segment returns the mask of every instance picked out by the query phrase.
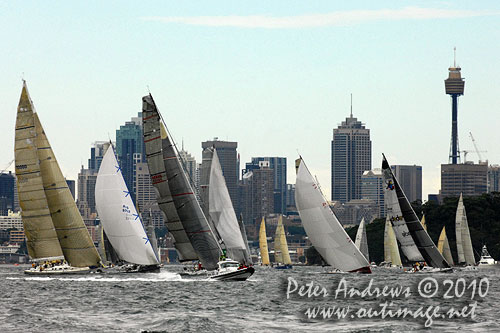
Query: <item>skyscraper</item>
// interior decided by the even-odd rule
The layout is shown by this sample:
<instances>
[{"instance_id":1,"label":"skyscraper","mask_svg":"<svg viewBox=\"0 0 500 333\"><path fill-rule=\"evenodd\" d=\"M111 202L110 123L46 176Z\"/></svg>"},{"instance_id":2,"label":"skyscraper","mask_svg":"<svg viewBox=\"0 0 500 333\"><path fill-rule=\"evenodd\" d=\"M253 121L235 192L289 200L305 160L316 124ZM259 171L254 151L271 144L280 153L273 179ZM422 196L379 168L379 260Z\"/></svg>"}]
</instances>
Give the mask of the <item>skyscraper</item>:
<instances>
[{"instance_id":1,"label":"skyscraper","mask_svg":"<svg viewBox=\"0 0 500 333\"><path fill-rule=\"evenodd\" d=\"M145 226L151 223L158 228L164 227L164 217L157 203L157 198L156 191L152 184L147 162L141 162L136 164L136 202L142 217Z\"/></svg>"},{"instance_id":2,"label":"skyscraper","mask_svg":"<svg viewBox=\"0 0 500 333\"><path fill-rule=\"evenodd\" d=\"M500 165L490 165L488 168L488 193L496 192L500 192Z\"/></svg>"},{"instance_id":3,"label":"skyscraper","mask_svg":"<svg viewBox=\"0 0 500 333\"><path fill-rule=\"evenodd\" d=\"M371 149L370 130L366 128L363 123L352 116L352 104L350 116L338 126L338 128L333 130L333 139L331 143L331 186L332 200L345 203L351 200L361 198L361 177L364 171L371 170Z\"/></svg>"},{"instance_id":4,"label":"skyscraper","mask_svg":"<svg viewBox=\"0 0 500 333\"><path fill-rule=\"evenodd\" d=\"M228 190L233 206L237 211L238 203L238 189L237 184L239 177L239 160L237 152L237 142L219 141L217 137L213 139L215 140L202 142L202 149L204 149L212 147L216 148L219 159Z\"/></svg>"},{"instance_id":5,"label":"skyscraper","mask_svg":"<svg viewBox=\"0 0 500 333\"><path fill-rule=\"evenodd\" d=\"M393 172L405 194L410 203L418 200L422 201L422 167L415 165L390 165Z\"/></svg>"},{"instance_id":6,"label":"skyscraper","mask_svg":"<svg viewBox=\"0 0 500 333\"><path fill-rule=\"evenodd\" d=\"M192 185L196 187L196 172L197 166L195 158L182 147L182 150L178 152L183 162L188 175L190 181L191 181Z\"/></svg>"},{"instance_id":7,"label":"skyscraper","mask_svg":"<svg viewBox=\"0 0 500 333\"><path fill-rule=\"evenodd\" d=\"M487 163L479 164L473 164L471 161L466 164L441 164L441 197L458 196L462 193L465 196L476 196L487 192L488 167Z\"/></svg>"},{"instance_id":8,"label":"skyscraper","mask_svg":"<svg viewBox=\"0 0 500 333\"><path fill-rule=\"evenodd\" d=\"M109 145L109 141L96 141L92 144L91 149L91 156L89 160L88 161L88 168L92 170L98 171L106 150ZM114 141L113 145L116 146L116 144Z\"/></svg>"},{"instance_id":9,"label":"skyscraper","mask_svg":"<svg viewBox=\"0 0 500 333\"><path fill-rule=\"evenodd\" d=\"M95 196L95 186L97 178L97 171L90 169L84 169L82 165L82 169L78 175L78 196L77 205L79 209L80 213L84 219L92 217L90 216L96 213Z\"/></svg>"},{"instance_id":10,"label":"skyscraper","mask_svg":"<svg viewBox=\"0 0 500 333\"><path fill-rule=\"evenodd\" d=\"M0 215L7 216L9 210L14 210L15 206L14 205L14 192L18 190L15 189L15 176L10 171L7 173L0 173Z\"/></svg>"},{"instance_id":11,"label":"skyscraper","mask_svg":"<svg viewBox=\"0 0 500 333\"><path fill-rule=\"evenodd\" d=\"M274 176L274 205L273 212L279 214L286 214L286 204L287 182L287 161L285 157L252 157L251 163L246 163L246 168L245 172L260 168L259 163L263 161L269 161L269 168L273 170Z\"/></svg>"},{"instance_id":12,"label":"skyscraper","mask_svg":"<svg viewBox=\"0 0 500 333\"><path fill-rule=\"evenodd\" d=\"M135 203L135 191L136 183L135 185L136 163L145 162L144 153L144 146L142 130L142 112L138 112L138 117L134 117L124 125L120 125L120 129L116 130L116 151L121 169L122 174L131 196Z\"/></svg>"},{"instance_id":13,"label":"skyscraper","mask_svg":"<svg viewBox=\"0 0 500 333\"><path fill-rule=\"evenodd\" d=\"M383 185L384 185L383 175L381 169L376 169L370 170L364 172L361 178L361 198L371 200L377 205L378 209L378 213L377 217L384 217L386 214L385 208L384 191Z\"/></svg>"}]
</instances>

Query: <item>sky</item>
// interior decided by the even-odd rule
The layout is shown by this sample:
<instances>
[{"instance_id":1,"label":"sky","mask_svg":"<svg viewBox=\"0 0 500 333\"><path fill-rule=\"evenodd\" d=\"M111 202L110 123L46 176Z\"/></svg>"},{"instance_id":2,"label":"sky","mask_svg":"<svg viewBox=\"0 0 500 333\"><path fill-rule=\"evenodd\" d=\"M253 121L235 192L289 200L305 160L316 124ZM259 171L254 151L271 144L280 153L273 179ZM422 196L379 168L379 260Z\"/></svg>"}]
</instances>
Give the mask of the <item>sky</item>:
<instances>
[{"instance_id":1,"label":"sky","mask_svg":"<svg viewBox=\"0 0 500 333\"><path fill-rule=\"evenodd\" d=\"M114 139L116 129L141 111L141 97L150 90L176 142L201 161L201 142L217 137L221 140L237 141L242 166L254 156L279 156L288 158L288 183L295 183L294 162L299 152L319 181L326 196L330 196L331 143L333 131L350 113L350 93L353 97L353 114L370 129L372 144L372 168L380 168L382 152L386 154L390 164L415 164L423 166L423 194L437 193L440 187L440 164L448 163L451 135L451 102L444 90L444 81L454 60L454 50L465 81L465 94L459 98L459 144L461 150L474 150L469 131L473 134L483 159L500 165L500 107L498 101L500 86L500 2L495 1L185 1L53 1L49 6L39 1L0 1L0 171L13 159L14 133L16 110L24 77L39 116L64 174L68 179L76 179L81 165L87 166L91 144L95 141ZM479 156L471 151L466 158L477 162Z\"/></svg>"}]
</instances>

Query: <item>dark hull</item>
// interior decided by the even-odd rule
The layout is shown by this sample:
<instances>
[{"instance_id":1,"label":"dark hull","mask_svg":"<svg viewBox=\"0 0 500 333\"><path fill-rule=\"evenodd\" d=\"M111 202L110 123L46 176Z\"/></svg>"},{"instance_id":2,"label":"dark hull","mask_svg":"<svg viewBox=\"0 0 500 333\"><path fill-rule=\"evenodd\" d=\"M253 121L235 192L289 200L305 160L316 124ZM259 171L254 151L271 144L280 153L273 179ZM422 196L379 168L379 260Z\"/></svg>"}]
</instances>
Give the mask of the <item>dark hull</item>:
<instances>
[{"instance_id":1,"label":"dark hull","mask_svg":"<svg viewBox=\"0 0 500 333\"><path fill-rule=\"evenodd\" d=\"M274 267L276 269L291 269L294 267L291 265L279 265Z\"/></svg>"},{"instance_id":2,"label":"dark hull","mask_svg":"<svg viewBox=\"0 0 500 333\"><path fill-rule=\"evenodd\" d=\"M239 269L236 271L230 272L228 273L215 275L210 277L210 279L222 281L244 281L248 279L255 271L256 270L252 267L248 267L248 268Z\"/></svg>"}]
</instances>

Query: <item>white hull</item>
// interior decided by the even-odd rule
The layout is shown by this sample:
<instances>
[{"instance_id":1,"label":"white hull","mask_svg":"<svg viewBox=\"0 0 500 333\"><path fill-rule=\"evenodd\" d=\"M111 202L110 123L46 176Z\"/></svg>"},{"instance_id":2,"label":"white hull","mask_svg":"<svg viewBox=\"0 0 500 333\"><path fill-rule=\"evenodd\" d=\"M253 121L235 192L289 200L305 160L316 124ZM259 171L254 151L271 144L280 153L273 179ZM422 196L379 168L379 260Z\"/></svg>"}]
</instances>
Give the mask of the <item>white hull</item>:
<instances>
[{"instance_id":1,"label":"white hull","mask_svg":"<svg viewBox=\"0 0 500 333\"><path fill-rule=\"evenodd\" d=\"M40 269L40 267L32 268L24 271L25 274L32 275L53 275L76 274L86 274L90 272L92 270L88 267L83 267L61 266L56 266L54 267L49 267L44 269Z\"/></svg>"}]
</instances>

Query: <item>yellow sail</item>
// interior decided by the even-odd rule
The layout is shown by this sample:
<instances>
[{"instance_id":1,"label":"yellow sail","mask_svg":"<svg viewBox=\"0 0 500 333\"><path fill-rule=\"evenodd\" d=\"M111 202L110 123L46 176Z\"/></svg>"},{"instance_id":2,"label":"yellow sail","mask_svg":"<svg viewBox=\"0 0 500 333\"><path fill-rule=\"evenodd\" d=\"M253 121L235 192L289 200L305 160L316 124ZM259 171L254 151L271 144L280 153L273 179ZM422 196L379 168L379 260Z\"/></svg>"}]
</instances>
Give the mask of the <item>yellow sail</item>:
<instances>
[{"instance_id":1,"label":"yellow sail","mask_svg":"<svg viewBox=\"0 0 500 333\"><path fill-rule=\"evenodd\" d=\"M277 234L276 238L279 238L280 254L280 262L286 265L291 265L291 260L289 252L285 233L284 226L282 222L282 217L280 214L278 221ZM276 242L275 244L275 254L276 252ZM275 261L278 262L278 260Z\"/></svg>"},{"instance_id":2,"label":"yellow sail","mask_svg":"<svg viewBox=\"0 0 500 333\"><path fill-rule=\"evenodd\" d=\"M454 263L451 252L448 239L446 233L444 225L438 241L438 245L437 246L439 251L450 265L454 265Z\"/></svg>"},{"instance_id":3,"label":"yellow sail","mask_svg":"<svg viewBox=\"0 0 500 333\"><path fill-rule=\"evenodd\" d=\"M421 221L421 223L425 231L427 231L427 226L425 218L425 215L423 215Z\"/></svg>"},{"instance_id":4,"label":"yellow sail","mask_svg":"<svg viewBox=\"0 0 500 333\"><path fill-rule=\"evenodd\" d=\"M262 265L270 265L269 255L268 251L267 238L266 234L265 221L263 216L261 223L259 234L259 242L261 255Z\"/></svg>"},{"instance_id":5,"label":"yellow sail","mask_svg":"<svg viewBox=\"0 0 500 333\"><path fill-rule=\"evenodd\" d=\"M392 263L392 265L397 266L401 266L402 264L398 248L396 237L391 223L387 217L386 221L384 237L384 261Z\"/></svg>"},{"instance_id":6,"label":"yellow sail","mask_svg":"<svg viewBox=\"0 0 500 333\"><path fill-rule=\"evenodd\" d=\"M278 224L275 231L274 244L274 261L277 265L283 263L282 249L281 238L281 228L282 224L281 219L281 215L278 220Z\"/></svg>"},{"instance_id":7,"label":"yellow sail","mask_svg":"<svg viewBox=\"0 0 500 333\"><path fill-rule=\"evenodd\" d=\"M17 188L22 219L27 240L27 247L29 255L33 260L45 260L64 259L63 255L51 217L41 178L39 161L37 153L37 148L35 144L36 134L34 120L34 109L28 93L26 84L24 81L17 112L15 136L15 171L17 179Z\"/></svg>"},{"instance_id":8,"label":"yellow sail","mask_svg":"<svg viewBox=\"0 0 500 333\"><path fill-rule=\"evenodd\" d=\"M35 144L38 150L38 158L40 162L40 169L43 182L43 186L54 226L64 255L69 264L76 267L98 266L101 260L97 251L92 241L61 171L51 147L36 113L34 115L34 121L36 133Z\"/></svg>"}]
</instances>

